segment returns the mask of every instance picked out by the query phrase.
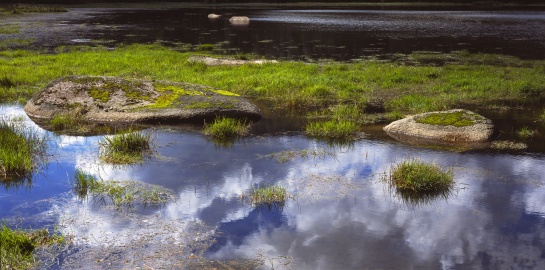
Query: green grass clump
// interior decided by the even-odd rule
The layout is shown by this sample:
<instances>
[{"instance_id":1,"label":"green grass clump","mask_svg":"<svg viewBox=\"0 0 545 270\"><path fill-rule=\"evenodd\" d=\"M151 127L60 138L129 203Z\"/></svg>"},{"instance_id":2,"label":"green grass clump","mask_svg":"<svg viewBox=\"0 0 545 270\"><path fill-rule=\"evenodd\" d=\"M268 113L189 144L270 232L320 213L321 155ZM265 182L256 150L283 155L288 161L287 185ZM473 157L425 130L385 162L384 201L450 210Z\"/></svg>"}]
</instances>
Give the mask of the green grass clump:
<instances>
[{"instance_id":1,"label":"green grass clump","mask_svg":"<svg viewBox=\"0 0 545 270\"><path fill-rule=\"evenodd\" d=\"M205 125L204 131L206 135L212 136L219 139L227 139L234 138L246 135L249 130L249 124L243 120L225 117L220 117L215 119L213 123Z\"/></svg>"},{"instance_id":2,"label":"green grass clump","mask_svg":"<svg viewBox=\"0 0 545 270\"><path fill-rule=\"evenodd\" d=\"M46 138L31 129L24 126L22 122L10 121L4 119L0 121L0 177L5 179L22 178L29 176L38 165L47 150Z\"/></svg>"},{"instance_id":3,"label":"green grass clump","mask_svg":"<svg viewBox=\"0 0 545 270\"><path fill-rule=\"evenodd\" d=\"M503 150L523 150L528 148L528 146L524 143L520 142L508 141L494 141L493 143L492 141L491 147L492 149Z\"/></svg>"},{"instance_id":4,"label":"green grass clump","mask_svg":"<svg viewBox=\"0 0 545 270\"><path fill-rule=\"evenodd\" d=\"M399 192L406 193L435 193L449 190L453 185L453 174L451 170L444 170L435 164L431 164L415 159L408 159L392 167L389 176L386 176L386 181Z\"/></svg>"},{"instance_id":5,"label":"green grass clump","mask_svg":"<svg viewBox=\"0 0 545 270\"><path fill-rule=\"evenodd\" d=\"M476 120L481 119L477 115L468 113L464 111L456 111L458 112L438 113L431 113L425 116L416 118L416 122L425 124L434 125L438 125L447 126L449 125L457 127L462 127L474 125Z\"/></svg>"},{"instance_id":6,"label":"green grass clump","mask_svg":"<svg viewBox=\"0 0 545 270\"><path fill-rule=\"evenodd\" d=\"M11 9L11 13L15 14L30 13L44 13L61 12L65 12L69 11L66 8L62 7L46 5L37 5L21 4L17 4Z\"/></svg>"},{"instance_id":7,"label":"green grass clump","mask_svg":"<svg viewBox=\"0 0 545 270\"><path fill-rule=\"evenodd\" d=\"M57 244L62 245L66 241L61 235L50 235L47 229L26 231L10 229L4 223L0 228L0 269L33 269L39 266L39 263L33 254L37 248Z\"/></svg>"},{"instance_id":8,"label":"green grass clump","mask_svg":"<svg viewBox=\"0 0 545 270\"><path fill-rule=\"evenodd\" d=\"M146 205L150 204L157 205L167 203L172 197L171 192L164 188L156 186L151 187L134 181L110 181L98 180L97 178L90 174L77 170L75 174L75 178L74 191L79 198L85 199L89 196L92 196L94 200L106 203L110 203L116 207L129 206L136 202Z\"/></svg>"},{"instance_id":9,"label":"green grass clump","mask_svg":"<svg viewBox=\"0 0 545 270\"><path fill-rule=\"evenodd\" d=\"M99 141L101 158L104 162L115 164L131 164L143 162L144 155L151 152L151 133L147 132L130 132L117 135L106 137Z\"/></svg>"},{"instance_id":10,"label":"green grass clump","mask_svg":"<svg viewBox=\"0 0 545 270\"><path fill-rule=\"evenodd\" d=\"M20 25L6 24L4 25L0 25L0 34L15 34L19 33L20 29Z\"/></svg>"},{"instance_id":11,"label":"green grass clump","mask_svg":"<svg viewBox=\"0 0 545 270\"><path fill-rule=\"evenodd\" d=\"M338 121L334 120L322 122L312 122L307 125L305 131L308 136L319 138L342 139L354 139L357 137L356 135L359 129L358 125L354 122L342 120Z\"/></svg>"},{"instance_id":12,"label":"green grass clump","mask_svg":"<svg viewBox=\"0 0 545 270\"><path fill-rule=\"evenodd\" d=\"M526 126L517 131L517 133L518 137L524 140L528 139L535 136L538 132L535 130L529 128L529 127Z\"/></svg>"},{"instance_id":13,"label":"green grass clump","mask_svg":"<svg viewBox=\"0 0 545 270\"><path fill-rule=\"evenodd\" d=\"M251 189L251 194L250 196L252 204L257 205L263 205L272 206L274 205L283 206L288 197L286 189L280 186L270 185L266 185Z\"/></svg>"}]
</instances>

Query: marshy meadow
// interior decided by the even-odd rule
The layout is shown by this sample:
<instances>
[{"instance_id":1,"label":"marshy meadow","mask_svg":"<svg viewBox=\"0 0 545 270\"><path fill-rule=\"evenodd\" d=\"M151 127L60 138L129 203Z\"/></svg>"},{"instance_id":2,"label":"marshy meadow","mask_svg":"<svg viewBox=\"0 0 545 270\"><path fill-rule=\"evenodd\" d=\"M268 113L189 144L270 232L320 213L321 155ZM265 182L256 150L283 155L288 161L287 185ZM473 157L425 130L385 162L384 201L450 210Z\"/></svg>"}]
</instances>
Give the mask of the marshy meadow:
<instances>
[{"instance_id":1,"label":"marshy meadow","mask_svg":"<svg viewBox=\"0 0 545 270\"><path fill-rule=\"evenodd\" d=\"M545 7L539 6L422 4L310 3L274 4L128 3L120 4L54 5L0 4L0 269L507 269L544 269L545 238ZM44 117L28 116L25 106L30 101L40 105L35 96L55 87L53 82L76 85L75 90L107 112L117 113L119 108L105 106L123 97L129 106L143 101L145 111L167 111L183 105L183 109L229 112L193 121L142 121L117 123L92 121L88 105L66 105L66 112ZM423 125L469 127L477 120L488 119L493 125L492 135L478 146L463 144L440 144L402 141L388 135L382 128L394 121L420 114L455 109L471 110L479 116L457 112L427 115L416 120ZM259 109L262 119L238 117L234 112L238 103L218 103L217 96L252 102ZM248 16L249 23L230 23L232 16ZM180 100L190 97L198 100L185 104Z\"/></svg>"}]
</instances>

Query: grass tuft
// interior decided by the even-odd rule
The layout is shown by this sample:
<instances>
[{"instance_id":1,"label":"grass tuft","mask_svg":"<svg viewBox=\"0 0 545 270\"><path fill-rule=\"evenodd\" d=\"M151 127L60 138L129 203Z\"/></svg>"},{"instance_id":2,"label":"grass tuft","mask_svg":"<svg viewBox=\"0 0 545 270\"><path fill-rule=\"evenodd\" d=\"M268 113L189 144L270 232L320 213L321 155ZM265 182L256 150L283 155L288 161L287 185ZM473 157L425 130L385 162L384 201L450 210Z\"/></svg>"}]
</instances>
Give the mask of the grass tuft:
<instances>
[{"instance_id":1,"label":"grass tuft","mask_svg":"<svg viewBox=\"0 0 545 270\"><path fill-rule=\"evenodd\" d=\"M173 196L170 191L162 187L146 185L135 181L109 181L99 180L92 175L76 169L76 171L74 178L74 191L79 198L86 199L90 196L92 196L94 200L105 204L109 202L116 207L130 206L137 202L146 205L165 205Z\"/></svg>"},{"instance_id":2,"label":"grass tuft","mask_svg":"<svg viewBox=\"0 0 545 270\"><path fill-rule=\"evenodd\" d=\"M396 165L391 167L390 175L385 176L385 180L398 191L404 193L434 193L448 191L453 185L453 174L451 170L445 170L434 164L426 163L417 159L407 159Z\"/></svg>"},{"instance_id":3,"label":"grass tuft","mask_svg":"<svg viewBox=\"0 0 545 270\"><path fill-rule=\"evenodd\" d=\"M50 235L47 229L26 231L10 229L4 223L0 228L0 269L33 269L39 266L39 263L33 254L36 249L43 246L48 246L56 244L61 244L65 243L64 237L57 235Z\"/></svg>"},{"instance_id":4,"label":"grass tuft","mask_svg":"<svg viewBox=\"0 0 545 270\"><path fill-rule=\"evenodd\" d=\"M41 161L47 149L46 138L33 130L24 126L22 122L14 121L10 121L4 119L0 121L0 177L7 179L22 178L28 177Z\"/></svg>"},{"instance_id":5,"label":"grass tuft","mask_svg":"<svg viewBox=\"0 0 545 270\"><path fill-rule=\"evenodd\" d=\"M108 163L115 164L134 164L143 162L145 154L150 153L152 149L151 144L152 139L151 137L151 133L147 132L131 132L127 133L104 137L99 143L101 152L100 155L102 160Z\"/></svg>"},{"instance_id":6,"label":"grass tuft","mask_svg":"<svg viewBox=\"0 0 545 270\"><path fill-rule=\"evenodd\" d=\"M204 132L208 135L218 139L229 139L238 137L243 136L247 134L249 130L249 125L246 121L232 118L224 117L220 117L215 119L213 123L205 125Z\"/></svg>"},{"instance_id":7,"label":"grass tuft","mask_svg":"<svg viewBox=\"0 0 545 270\"><path fill-rule=\"evenodd\" d=\"M357 133L359 129L357 124L353 122L344 120L337 121L333 120L322 122L312 122L307 125L305 130L307 135L311 137L322 138L338 139L345 140L352 140L356 138Z\"/></svg>"},{"instance_id":8,"label":"grass tuft","mask_svg":"<svg viewBox=\"0 0 545 270\"><path fill-rule=\"evenodd\" d=\"M526 140L531 138L537 135L537 130L530 129L529 127L525 126L516 132L518 136L519 137L524 140Z\"/></svg>"},{"instance_id":9,"label":"grass tuft","mask_svg":"<svg viewBox=\"0 0 545 270\"><path fill-rule=\"evenodd\" d=\"M263 205L270 206L283 206L288 197L286 189L284 187L272 185L266 185L251 189L251 196L250 194L252 204L259 206Z\"/></svg>"}]
</instances>

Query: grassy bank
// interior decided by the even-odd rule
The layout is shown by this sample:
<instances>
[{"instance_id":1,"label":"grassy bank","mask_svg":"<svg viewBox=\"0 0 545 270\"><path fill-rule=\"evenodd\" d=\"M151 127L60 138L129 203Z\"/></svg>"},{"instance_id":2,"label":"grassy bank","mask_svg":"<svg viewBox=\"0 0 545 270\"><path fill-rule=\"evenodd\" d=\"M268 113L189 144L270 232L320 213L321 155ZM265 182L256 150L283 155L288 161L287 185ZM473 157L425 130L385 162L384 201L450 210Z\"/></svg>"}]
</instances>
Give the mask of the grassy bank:
<instances>
[{"instance_id":1,"label":"grassy bank","mask_svg":"<svg viewBox=\"0 0 545 270\"><path fill-rule=\"evenodd\" d=\"M390 62L367 60L351 63L323 62L313 63L291 62L287 61L276 64L233 66L207 66L201 63L189 63L186 58L196 53L181 51L183 46L179 48L168 48L158 45L130 45L111 50L87 47L63 48L64 53L48 54L31 51L0 51L0 101L5 102L27 99L53 79L68 75L106 75L130 78L164 80L202 84L226 90L254 99L267 101L275 106L318 111L326 118L339 117L335 109L340 103L345 113L373 109L369 105L377 106L395 117L409 114L468 105L500 105L510 102L523 102L532 100L545 94L545 61L526 61L507 56L476 54L461 52L448 54L417 53L404 57L402 61ZM360 120L363 115L355 115Z\"/></svg>"},{"instance_id":2,"label":"grassy bank","mask_svg":"<svg viewBox=\"0 0 545 270\"><path fill-rule=\"evenodd\" d=\"M62 245L65 241L64 237L57 235L50 235L46 229L25 231L12 229L3 224L0 227L0 269L34 269L39 266L39 261L35 259L34 253L38 248L57 244L58 245Z\"/></svg>"}]
</instances>

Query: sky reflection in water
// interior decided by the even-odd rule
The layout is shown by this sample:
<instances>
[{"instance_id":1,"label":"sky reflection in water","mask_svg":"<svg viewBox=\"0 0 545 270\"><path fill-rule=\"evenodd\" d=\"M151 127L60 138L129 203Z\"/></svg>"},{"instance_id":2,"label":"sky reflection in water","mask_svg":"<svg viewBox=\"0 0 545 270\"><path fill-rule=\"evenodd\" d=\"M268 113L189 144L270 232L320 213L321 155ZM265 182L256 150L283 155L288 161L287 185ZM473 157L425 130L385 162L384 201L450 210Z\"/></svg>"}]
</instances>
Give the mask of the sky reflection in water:
<instances>
[{"instance_id":1,"label":"sky reflection in water","mask_svg":"<svg viewBox=\"0 0 545 270\"><path fill-rule=\"evenodd\" d=\"M148 239L151 230L158 230L181 246L193 240L183 232L198 231L201 238L214 237L216 232L222 233L206 254L215 259L253 258L260 252L269 257L290 256L293 260L292 269L307 269L415 268L482 267L496 269L509 266L545 268L542 251L545 247L545 174L545 160L543 156L472 153L456 153L423 149L371 140L362 140L349 147L332 149L335 155L294 159L285 163L262 156L284 150L319 149L328 147L300 136L256 137L237 142L232 148L218 148L201 134L177 130L157 129L158 156L143 165L116 167L97 163L98 137L78 137L62 136L54 138L55 152L51 162L42 172L36 175L31 189L8 190L0 189L0 218L10 220L17 216L28 224L60 223L63 232L73 234L76 244L90 248L101 248L100 256L116 251L121 261L138 264L134 254L162 249L161 242ZM80 202L71 191L71 180L75 169L80 169L106 180L137 180L171 189L178 195L175 201L162 207L153 207L131 213L127 216L89 202ZM455 174L456 190L448 199L438 199L419 206L409 205L390 192L380 178L393 164L410 156L453 168ZM248 193L250 186L273 182L286 188L296 199L288 201L282 210L255 209L240 196ZM21 114L22 110L15 107L1 107L2 114ZM92 257L81 263L90 266L97 263ZM206 224L199 231L194 224ZM64 261L70 263L70 254Z\"/></svg>"}]
</instances>

